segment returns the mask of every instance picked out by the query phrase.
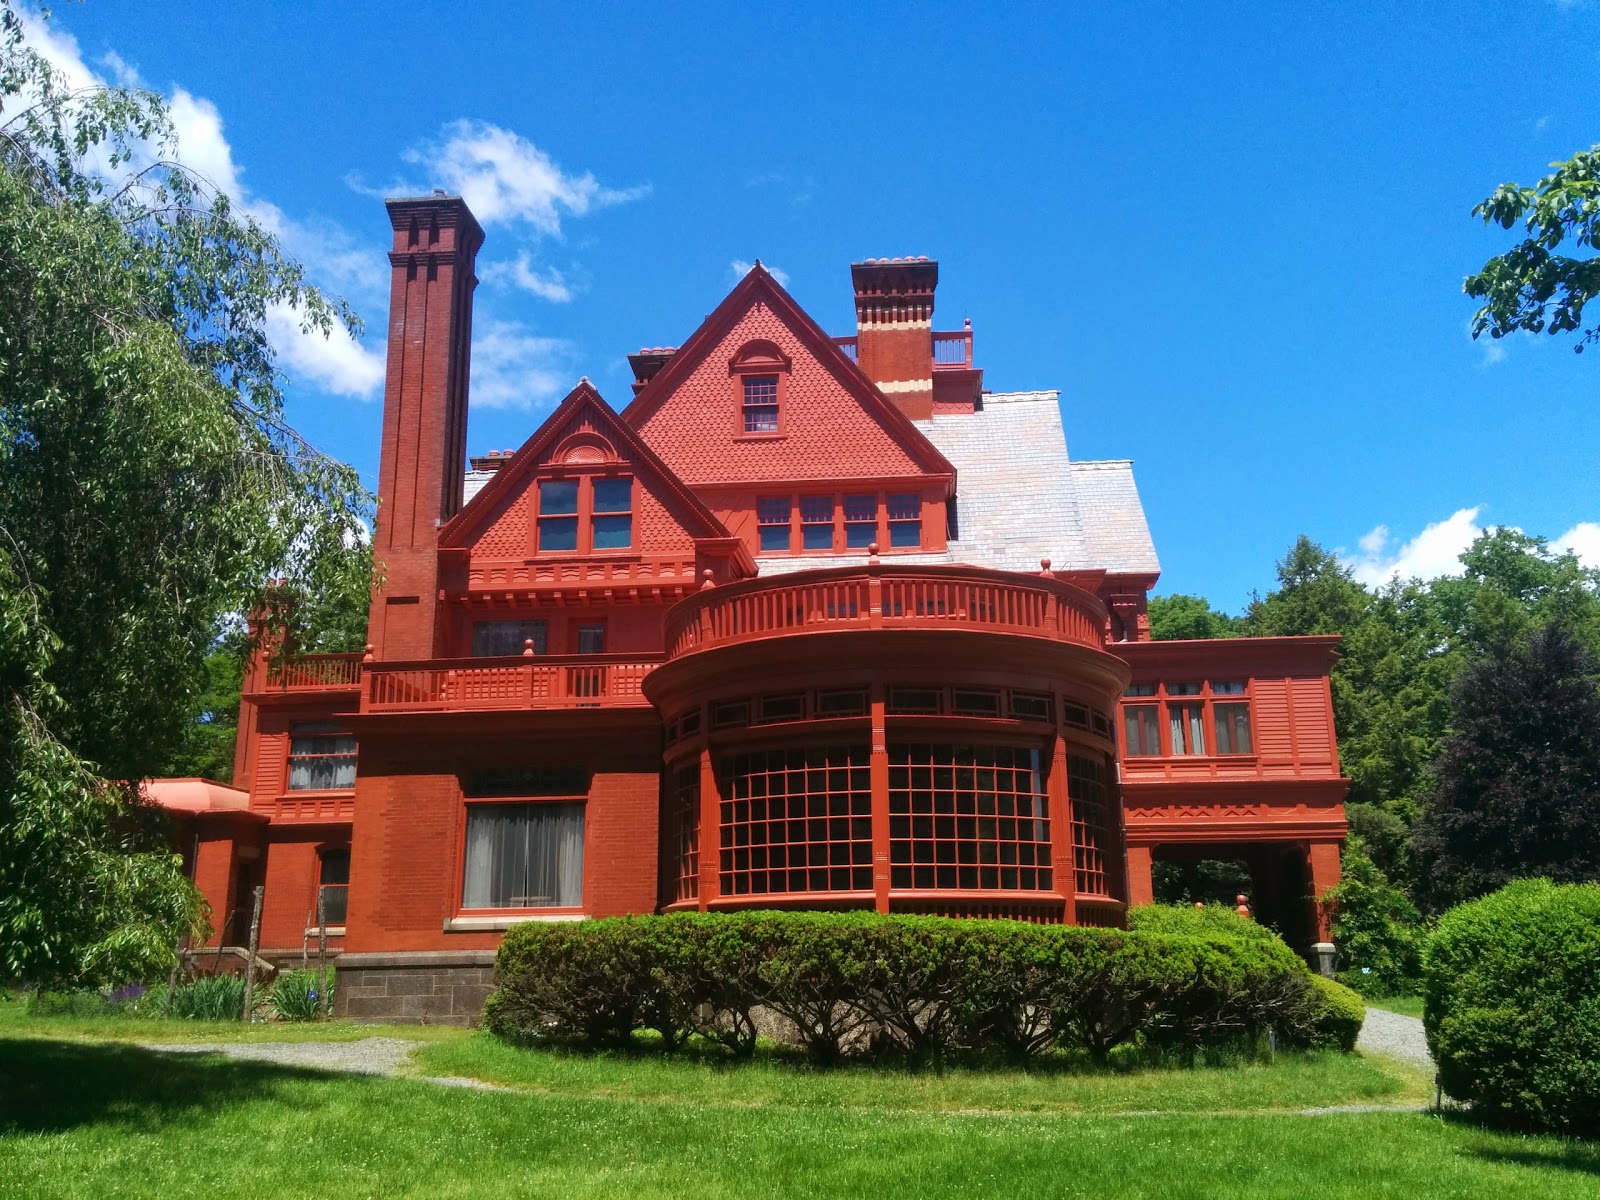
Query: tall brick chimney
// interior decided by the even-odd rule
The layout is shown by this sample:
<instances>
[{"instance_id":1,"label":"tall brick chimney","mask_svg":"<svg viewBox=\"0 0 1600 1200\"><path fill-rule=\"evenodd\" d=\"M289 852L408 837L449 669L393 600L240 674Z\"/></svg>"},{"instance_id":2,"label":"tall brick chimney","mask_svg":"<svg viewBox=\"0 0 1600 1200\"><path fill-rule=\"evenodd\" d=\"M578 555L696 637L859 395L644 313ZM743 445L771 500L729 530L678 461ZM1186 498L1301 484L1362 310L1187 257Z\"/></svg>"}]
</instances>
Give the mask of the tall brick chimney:
<instances>
[{"instance_id":1,"label":"tall brick chimney","mask_svg":"<svg viewBox=\"0 0 1600 1200\"><path fill-rule=\"evenodd\" d=\"M393 229L391 297L375 550L385 580L373 603L368 632L376 660L433 658L437 652L438 526L458 511L462 503L475 256L483 241L483 231L461 198L437 192L428 197L391 199L386 204Z\"/></svg>"},{"instance_id":2,"label":"tall brick chimney","mask_svg":"<svg viewBox=\"0 0 1600 1200\"><path fill-rule=\"evenodd\" d=\"M902 412L913 420L929 419L933 411L933 356L932 317L939 264L925 257L871 260L851 264L857 316L857 363Z\"/></svg>"}]
</instances>

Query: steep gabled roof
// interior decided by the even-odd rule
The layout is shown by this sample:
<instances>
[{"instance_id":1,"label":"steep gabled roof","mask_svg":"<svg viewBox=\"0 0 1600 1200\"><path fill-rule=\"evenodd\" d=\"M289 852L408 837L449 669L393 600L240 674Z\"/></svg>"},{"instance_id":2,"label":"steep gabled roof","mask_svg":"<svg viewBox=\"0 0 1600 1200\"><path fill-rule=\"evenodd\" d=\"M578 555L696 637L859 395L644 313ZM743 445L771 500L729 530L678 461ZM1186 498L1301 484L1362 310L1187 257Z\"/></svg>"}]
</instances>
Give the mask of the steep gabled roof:
<instances>
[{"instance_id":1,"label":"steep gabled roof","mask_svg":"<svg viewBox=\"0 0 1600 1200\"><path fill-rule=\"evenodd\" d=\"M511 462L486 483L440 531L440 548L468 547L476 536L494 517L502 500L512 498L528 486L533 475L544 465L558 441L580 415L589 415L598 429L611 439L619 455L634 466L635 472L655 484L679 504L687 532L694 538L727 538L731 535L719 520L599 394L585 377L513 456Z\"/></svg>"},{"instance_id":2,"label":"steep gabled roof","mask_svg":"<svg viewBox=\"0 0 1600 1200\"><path fill-rule=\"evenodd\" d=\"M948 476L953 492L956 469L933 444L881 391L858 366L758 262L622 412L622 420L635 429L641 429L704 359L719 347L739 320L762 301L792 330L815 359L826 368L921 469L931 476Z\"/></svg>"}]
</instances>

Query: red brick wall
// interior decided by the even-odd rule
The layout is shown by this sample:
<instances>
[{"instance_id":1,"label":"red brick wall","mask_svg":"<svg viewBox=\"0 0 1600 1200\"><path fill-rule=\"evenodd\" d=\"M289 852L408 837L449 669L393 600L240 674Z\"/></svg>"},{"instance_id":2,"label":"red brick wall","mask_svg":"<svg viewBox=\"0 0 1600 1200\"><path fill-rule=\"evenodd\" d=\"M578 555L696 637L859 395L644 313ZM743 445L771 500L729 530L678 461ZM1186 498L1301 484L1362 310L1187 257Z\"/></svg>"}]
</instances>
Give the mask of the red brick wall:
<instances>
[{"instance_id":1,"label":"red brick wall","mask_svg":"<svg viewBox=\"0 0 1600 1200\"><path fill-rule=\"evenodd\" d=\"M275 826L270 828L266 854L265 887L260 945L267 950L300 950L307 926L316 924L314 916L320 872L319 847L349 846L350 830L344 825L314 826ZM342 939L334 938L329 944L336 948L341 945Z\"/></svg>"}]
</instances>

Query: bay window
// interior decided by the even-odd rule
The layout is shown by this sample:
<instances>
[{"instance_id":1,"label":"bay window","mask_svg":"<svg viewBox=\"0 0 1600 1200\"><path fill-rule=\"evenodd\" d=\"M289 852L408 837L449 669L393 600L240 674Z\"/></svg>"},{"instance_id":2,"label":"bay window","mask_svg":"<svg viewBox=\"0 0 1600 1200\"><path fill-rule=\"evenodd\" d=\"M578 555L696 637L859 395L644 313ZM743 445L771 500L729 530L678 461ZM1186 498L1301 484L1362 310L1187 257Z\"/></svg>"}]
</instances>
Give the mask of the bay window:
<instances>
[{"instance_id":1,"label":"bay window","mask_svg":"<svg viewBox=\"0 0 1600 1200\"><path fill-rule=\"evenodd\" d=\"M1230 755L1253 754L1247 682L1236 680L1214 680L1205 682L1134 683L1127 688L1122 705L1123 749L1127 757Z\"/></svg>"}]
</instances>

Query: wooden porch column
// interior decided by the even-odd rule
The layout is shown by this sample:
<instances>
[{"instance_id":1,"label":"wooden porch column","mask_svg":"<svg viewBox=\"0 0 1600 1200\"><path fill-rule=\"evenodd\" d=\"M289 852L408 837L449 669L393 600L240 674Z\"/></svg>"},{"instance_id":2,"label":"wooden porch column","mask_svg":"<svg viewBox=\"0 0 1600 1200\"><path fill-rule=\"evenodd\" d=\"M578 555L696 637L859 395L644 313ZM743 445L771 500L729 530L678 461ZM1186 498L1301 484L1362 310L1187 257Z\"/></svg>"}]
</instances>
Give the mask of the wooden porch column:
<instances>
[{"instance_id":1,"label":"wooden porch column","mask_svg":"<svg viewBox=\"0 0 1600 1200\"><path fill-rule=\"evenodd\" d=\"M698 898L700 911L706 911L709 902L719 897L720 867L720 796L712 756L708 746L703 746L700 753L699 824L698 836L699 858Z\"/></svg>"},{"instance_id":2,"label":"wooden porch column","mask_svg":"<svg viewBox=\"0 0 1600 1200\"><path fill-rule=\"evenodd\" d=\"M1126 855L1128 882L1128 903L1130 907L1153 903L1152 847L1139 845L1128 845Z\"/></svg>"},{"instance_id":3,"label":"wooden porch column","mask_svg":"<svg viewBox=\"0 0 1600 1200\"><path fill-rule=\"evenodd\" d=\"M1076 925L1076 874L1072 827L1072 814L1068 783L1067 744L1059 727L1053 741L1052 754L1048 770L1047 789L1055 887L1063 899L1063 922ZM1056 706L1057 713L1061 713L1061 703L1058 695Z\"/></svg>"},{"instance_id":4,"label":"wooden porch column","mask_svg":"<svg viewBox=\"0 0 1600 1200\"><path fill-rule=\"evenodd\" d=\"M1340 881L1340 842L1331 840L1310 842L1308 849L1308 862L1312 885L1312 896L1318 943L1332 944L1331 929L1327 911L1322 901L1326 893Z\"/></svg>"},{"instance_id":5,"label":"wooden porch column","mask_svg":"<svg viewBox=\"0 0 1600 1200\"><path fill-rule=\"evenodd\" d=\"M886 744L886 685L880 680L870 686L871 744L869 761L871 792L871 817L874 889L876 911L887 914L890 907L889 777Z\"/></svg>"}]
</instances>

